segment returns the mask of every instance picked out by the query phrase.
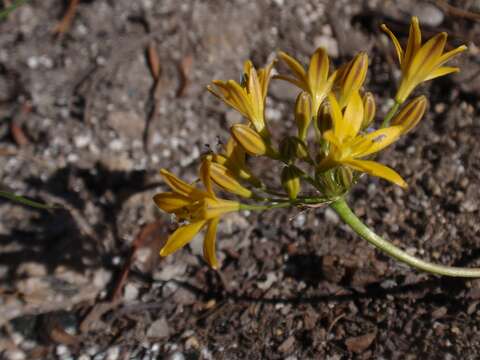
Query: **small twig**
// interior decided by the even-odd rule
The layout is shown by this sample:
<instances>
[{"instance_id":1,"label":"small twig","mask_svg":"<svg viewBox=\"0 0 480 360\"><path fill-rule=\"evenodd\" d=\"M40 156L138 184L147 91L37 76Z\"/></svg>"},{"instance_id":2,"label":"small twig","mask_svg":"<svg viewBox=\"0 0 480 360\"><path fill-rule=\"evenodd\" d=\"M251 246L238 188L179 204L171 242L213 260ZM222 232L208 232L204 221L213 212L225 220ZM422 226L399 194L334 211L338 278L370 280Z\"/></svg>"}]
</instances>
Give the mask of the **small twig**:
<instances>
[{"instance_id":1,"label":"small twig","mask_svg":"<svg viewBox=\"0 0 480 360\"><path fill-rule=\"evenodd\" d=\"M68 32L68 30L69 30L74 17L75 17L76 11L80 0L70 0L70 2L66 11L61 21L57 24L53 30L53 33L57 35L62 35Z\"/></svg>"},{"instance_id":2,"label":"small twig","mask_svg":"<svg viewBox=\"0 0 480 360\"><path fill-rule=\"evenodd\" d=\"M464 18L470 20L476 21L480 21L480 14L465 10L462 9L451 5L446 2L447 1L441 0L436 0L436 5L442 9L444 11L450 15L455 17Z\"/></svg>"},{"instance_id":3,"label":"small twig","mask_svg":"<svg viewBox=\"0 0 480 360\"><path fill-rule=\"evenodd\" d=\"M344 313L342 313L333 320L329 326L326 332L326 340L328 340L328 337L331 332L333 328L339 320L346 316L346 314Z\"/></svg>"}]
</instances>

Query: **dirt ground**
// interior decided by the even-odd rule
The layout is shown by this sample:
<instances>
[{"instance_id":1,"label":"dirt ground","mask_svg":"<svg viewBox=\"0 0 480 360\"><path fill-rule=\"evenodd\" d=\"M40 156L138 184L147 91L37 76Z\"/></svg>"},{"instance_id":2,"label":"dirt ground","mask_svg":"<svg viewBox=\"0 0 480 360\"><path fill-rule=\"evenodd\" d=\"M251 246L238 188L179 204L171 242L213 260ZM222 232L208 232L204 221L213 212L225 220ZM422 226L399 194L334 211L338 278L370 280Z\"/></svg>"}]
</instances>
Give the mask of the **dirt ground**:
<instances>
[{"instance_id":1,"label":"dirt ground","mask_svg":"<svg viewBox=\"0 0 480 360\"><path fill-rule=\"evenodd\" d=\"M165 188L157 171L163 167L194 181L200 155L226 139L228 127L240 117L204 90L212 79L238 79L245 58L262 67L281 49L305 61L317 46L326 46L336 67L362 49L368 51L371 61L367 87L376 94L380 117L387 109L399 74L392 46L378 28L385 21L405 41L410 15L419 15L426 38L439 31L448 31L451 46L467 43L469 50L456 63L463 71L423 86L416 92L429 94L429 112L416 131L382 154L381 161L398 170L411 186L405 191L372 177L364 178L348 197L353 209L377 232L413 254L438 263L480 267L479 177L480 169L479 78L480 52L475 43L480 34L480 2L471 0L439 1L302 1L268 0L256 1L94 0L78 2L69 30L55 34L54 29L67 11L69 1L31 0L0 24L0 187L42 202L59 204L63 208L52 211L36 210L0 199L0 358L11 360L34 359L290 359L476 359L480 350L480 280L459 280L426 275L401 265L378 252L344 226L333 211L325 207L315 211L279 210L257 214L241 213L224 218L218 234L218 255L223 264L218 272L210 270L202 259L201 236L177 254L161 260L157 253L174 224L154 207L151 197ZM266 113L276 136L293 129L291 110L296 92L285 83L273 80ZM254 170L268 175L270 170L260 163Z\"/></svg>"}]
</instances>

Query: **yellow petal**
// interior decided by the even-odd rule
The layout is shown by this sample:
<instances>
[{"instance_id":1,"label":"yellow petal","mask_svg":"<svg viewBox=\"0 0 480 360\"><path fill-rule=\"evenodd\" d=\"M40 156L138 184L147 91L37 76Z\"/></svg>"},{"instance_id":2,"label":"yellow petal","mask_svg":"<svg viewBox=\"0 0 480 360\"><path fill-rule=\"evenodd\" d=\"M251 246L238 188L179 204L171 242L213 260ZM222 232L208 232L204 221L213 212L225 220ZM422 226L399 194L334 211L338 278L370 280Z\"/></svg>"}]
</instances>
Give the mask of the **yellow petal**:
<instances>
[{"instance_id":1,"label":"yellow petal","mask_svg":"<svg viewBox=\"0 0 480 360\"><path fill-rule=\"evenodd\" d=\"M344 120L339 105L335 96L332 92L328 95L329 103L329 112L331 116L334 135L342 143L345 138L348 130L348 124Z\"/></svg>"},{"instance_id":2,"label":"yellow petal","mask_svg":"<svg viewBox=\"0 0 480 360\"><path fill-rule=\"evenodd\" d=\"M216 217L209 221L207 228L203 245L203 251L204 257L208 264L214 269L218 269L218 263L216 255L216 234L217 228L220 218Z\"/></svg>"},{"instance_id":3,"label":"yellow petal","mask_svg":"<svg viewBox=\"0 0 480 360\"><path fill-rule=\"evenodd\" d=\"M161 169L160 172L164 180L170 187L173 191L177 193L186 197L201 197L203 192L197 189L191 185L180 179L165 169Z\"/></svg>"},{"instance_id":4,"label":"yellow petal","mask_svg":"<svg viewBox=\"0 0 480 360\"><path fill-rule=\"evenodd\" d=\"M205 158L202 162L199 171L199 176L201 180L204 185L207 192L212 198L216 198L216 196L213 190L210 171L211 167L211 161Z\"/></svg>"},{"instance_id":5,"label":"yellow petal","mask_svg":"<svg viewBox=\"0 0 480 360\"><path fill-rule=\"evenodd\" d=\"M304 67L295 59L286 53L281 51L280 51L278 55L280 59L286 63L286 64L295 75L295 77L302 81L306 80L306 73Z\"/></svg>"},{"instance_id":6,"label":"yellow petal","mask_svg":"<svg viewBox=\"0 0 480 360\"><path fill-rule=\"evenodd\" d=\"M399 63L401 66L403 59L403 50L397 38L385 24L383 24L382 23L381 28L391 39L394 45L397 55Z\"/></svg>"},{"instance_id":7,"label":"yellow petal","mask_svg":"<svg viewBox=\"0 0 480 360\"><path fill-rule=\"evenodd\" d=\"M232 99L232 102L236 104L236 109L249 119L252 115L252 105L248 96L244 88L240 86L237 82L233 80L229 80L227 83L229 87L230 93L229 93Z\"/></svg>"},{"instance_id":8,"label":"yellow petal","mask_svg":"<svg viewBox=\"0 0 480 360\"><path fill-rule=\"evenodd\" d=\"M401 187L405 188L409 185L402 179L400 175L392 169L386 166L374 161L364 160L350 160L343 163L354 169L374 176L382 178L391 182Z\"/></svg>"},{"instance_id":9,"label":"yellow petal","mask_svg":"<svg viewBox=\"0 0 480 360\"><path fill-rule=\"evenodd\" d=\"M438 64L436 65L442 65L449 60L455 56L467 50L468 48L467 46L463 45L460 46L452 50L445 53L438 59Z\"/></svg>"},{"instance_id":10,"label":"yellow petal","mask_svg":"<svg viewBox=\"0 0 480 360\"><path fill-rule=\"evenodd\" d=\"M352 145L352 150L351 157L364 157L380 151L390 145L397 140L403 132L403 128L400 126L391 126L389 127L380 129L368 134L358 138Z\"/></svg>"},{"instance_id":11,"label":"yellow petal","mask_svg":"<svg viewBox=\"0 0 480 360\"><path fill-rule=\"evenodd\" d=\"M255 68L252 66L249 73L248 84L248 88L251 99L251 102L256 119L257 118L263 117L263 100L262 89ZM259 131L264 130L263 129L256 129Z\"/></svg>"},{"instance_id":12,"label":"yellow petal","mask_svg":"<svg viewBox=\"0 0 480 360\"><path fill-rule=\"evenodd\" d=\"M210 169L210 176L213 181L220 187L227 191L238 195L246 198L250 198L252 196L252 192L243 186L235 179L233 173L225 167L221 165L217 164L211 164Z\"/></svg>"},{"instance_id":13,"label":"yellow petal","mask_svg":"<svg viewBox=\"0 0 480 360\"><path fill-rule=\"evenodd\" d=\"M363 120L364 115L363 102L357 90L351 96L346 108L343 116L346 130L345 129L345 134L346 138L354 138L358 133L361 127Z\"/></svg>"},{"instance_id":14,"label":"yellow petal","mask_svg":"<svg viewBox=\"0 0 480 360\"><path fill-rule=\"evenodd\" d=\"M323 86L327 80L328 76L329 66L329 61L328 56L326 52L323 48L318 48L312 56L310 62L308 70L308 83L312 94L317 93Z\"/></svg>"},{"instance_id":15,"label":"yellow petal","mask_svg":"<svg viewBox=\"0 0 480 360\"><path fill-rule=\"evenodd\" d=\"M414 56L421 46L421 33L418 18L416 17L412 17L409 33L408 41L406 49L405 56L401 65L403 72L410 65L412 60Z\"/></svg>"},{"instance_id":16,"label":"yellow petal","mask_svg":"<svg viewBox=\"0 0 480 360\"><path fill-rule=\"evenodd\" d=\"M437 64L444 49L447 37L447 33L443 32L436 35L427 41L418 51L414 56L411 63L406 71L407 72L406 76L410 78L418 75L420 81L423 81L427 77L429 73Z\"/></svg>"},{"instance_id":17,"label":"yellow petal","mask_svg":"<svg viewBox=\"0 0 480 360\"><path fill-rule=\"evenodd\" d=\"M184 196L171 192L161 193L157 194L152 198L157 206L164 211L169 213L173 213L186 206L190 204L191 200Z\"/></svg>"},{"instance_id":18,"label":"yellow petal","mask_svg":"<svg viewBox=\"0 0 480 360\"><path fill-rule=\"evenodd\" d=\"M361 52L356 55L354 59L352 59L351 64L346 72L343 83L341 85L341 94L339 102L340 107L342 108L346 105L349 100L351 95L359 90L362 86L365 80L368 68L368 56L365 52Z\"/></svg>"},{"instance_id":19,"label":"yellow petal","mask_svg":"<svg viewBox=\"0 0 480 360\"><path fill-rule=\"evenodd\" d=\"M258 72L258 76L262 91L262 97L265 102L266 94L267 96L268 87L270 79L270 75L273 68L274 62L273 60L271 63L264 68L260 69Z\"/></svg>"},{"instance_id":20,"label":"yellow petal","mask_svg":"<svg viewBox=\"0 0 480 360\"><path fill-rule=\"evenodd\" d=\"M323 137L326 140L330 143L337 147L337 148L341 148L342 145L340 141L336 137L333 131L332 130L328 130L324 132Z\"/></svg>"},{"instance_id":21,"label":"yellow petal","mask_svg":"<svg viewBox=\"0 0 480 360\"><path fill-rule=\"evenodd\" d=\"M459 72L461 70L457 67L439 67L430 73L425 80L426 81L430 80L453 73Z\"/></svg>"},{"instance_id":22,"label":"yellow petal","mask_svg":"<svg viewBox=\"0 0 480 360\"><path fill-rule=\"evenodd\" d=\"M167 242L160 252L160 256L167 256L173 253L184 246L193 239L193 238L201 229L205 225L206 219L201 221L193 222L193 223L179 227L168 239Z\"/></svg>"}]
</instances>

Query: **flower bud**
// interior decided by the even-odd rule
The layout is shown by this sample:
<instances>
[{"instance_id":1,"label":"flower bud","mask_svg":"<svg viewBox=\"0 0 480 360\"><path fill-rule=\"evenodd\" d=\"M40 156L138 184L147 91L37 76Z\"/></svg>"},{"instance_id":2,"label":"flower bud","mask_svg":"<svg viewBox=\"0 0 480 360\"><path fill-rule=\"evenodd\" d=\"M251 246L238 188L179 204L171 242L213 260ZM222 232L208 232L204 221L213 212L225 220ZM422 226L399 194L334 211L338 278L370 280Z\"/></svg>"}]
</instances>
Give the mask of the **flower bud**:
<instances>
[{"instance_id":1,"label":"flower bud","mask_svg":"<svg viewBox=\"0 0 480 360\"><path fill-rule=\"evenodd\" d=\"M309 94L305 92L301 92L298 96L296 101L295 108L295 117L297 125L298 131L298 136L301 140L305 140L312 117L312 109L311 98Z\"/></svg>"},{"instance_id":2,"label":"flower bud","mask_svg":"<svg viewBox=\"0 0 480 360\"><path fill-rule=\"evenodd\" d=\"M291 200L295 200L297 197L301 189L301 184L300 179L303 173L297 167L293 166L285 166L282 171L281 175L281 179L282 185Z\"/></svg>"},{"instance_id":3,"label":"flower bud","mask_svg":"<svg viewBox=\"0 0 480 360\"><path fill-rule=\"evenodd\" d=\"M376 106L374 96L371 92L367 92L363 97L364 114L363 121L361 127L361 129L365 129L369 127L372 123L375 117L376 110Z\"/></svg>"},{"instance_id":4,"label":"flower bud","mask_svg":"<svg viewBox=\"0 0 480 360\"><path fill-rule=\"evenodd\" d=\"M392 127L398 125L403 127L403 134L407 133L415 127L421 119L426 109L427 103L426 97L422 95L415 98L402 108L398 114L394 117L391 123Z\"/></svg>"},{"instance_id":5,"label":"flower bud","mask_svg":"<svg viewBox=\"0 0 480 360\"><path fill-rule=\"evenodd\" d=\"M258 156L267 154L268 148L261 136L254 130L246 125L240 124L236 124L231 127L231 133L234 138L242 147L245 151L251 155Z\"/></svg>"},{"instance_id":6,"label":"flower bud","mask_svg":"<svg viewBox=\"0 0 480 360\"><path fill-rule=\"evenodd\" d=\"M292 140L292 136L291 138L290 136L283 139L280 144L280 156L286 161L290 161L295 160L296 154L296 150L297 144L293 141Z\"/></svg>"},{"instance_id":7,"label":"flower bud","mask_svg":"<svg viewBox=\"0 0 480 360\"><path fill-rule=\"evenodd\" d=\"M348 191L352 186L354 182L353 173L353 172L350 168L343 166L336 168L334 174L334 175L336 182L341 190L346 191Z\"/></svg>"},{"instance_id":8,"label":"flower bud","mask_svg":"<svg viewBox=\"0 0 480 360\"><path fill-rule=\"evenodd\" d=\"M231 171L224 166L217 163L210 163L210 176L213 182L220 187L227 191L238 195L249 199L252 195L252 191L242 186L235 178Z\"/></svg>"},{"instance_id":9,"label":"flower bud","mask_svg":"<svg viewBox=\"0 0 480 360\"><path fill-rule=\"evenodd\" d=\"M320 107L317 120L318 122L318 127L320 131L322 134L328 130L332 129L332 120L331 115L328 108L328 104L324 102Z\"/></svg>"}]
</instances>

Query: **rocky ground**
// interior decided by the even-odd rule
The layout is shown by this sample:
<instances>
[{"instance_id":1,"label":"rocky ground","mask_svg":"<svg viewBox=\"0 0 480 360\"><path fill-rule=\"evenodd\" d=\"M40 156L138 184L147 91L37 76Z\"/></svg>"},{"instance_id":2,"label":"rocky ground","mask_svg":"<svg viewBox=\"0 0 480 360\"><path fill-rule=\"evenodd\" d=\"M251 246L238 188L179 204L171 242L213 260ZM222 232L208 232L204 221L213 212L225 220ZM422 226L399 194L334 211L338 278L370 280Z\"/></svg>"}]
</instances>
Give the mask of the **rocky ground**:
<instances>
[{"instance_id":1,"label":"rocky ground","mask_svg":"<svg viewBox=\"0 0 480 360\"><path fill-rule=\"evenodd\" d=\"M251 57L256 65L265 65L281 48L306 61L315 47L326 46L336 66L361 50L368 51L371 61L367 87L377 95L380 116L386 112L399 75L391 45L377 27L384 21L405 39L411 14L419 15L426 38L439 31L449 31L451 45L467 44L470 50L457 61L463 72L424 86L417 92L429 94L430 111L416 131L381 155L381 160L398 170L411 186L405 191L374 178L364 178L348 198L356 213L382 235L413 254L435 262L467 266L480 265L479 182L480 170L479 67L480 3L472 0L440 1L301 1L267 0L257 1L91 0L79 1L69 29L57 27L67 10L68 1L32 0L0 23L0 187L42 202L59 204L63 208L45 212L0 200L0 358L12 360L33 359L291 359L476 359L479 351L480 280L454 280L421 274L380 254L342 225L334 212L327 208L304 212L280 210L260 214L242 213L229 216L221 223L218 242L221 271L210 271L201 258L201 237L171 257L160 259L157 254L173 224L156 209L150 198L165 188L157 172L161 167L194 181L200 155L227 138L228 127L240 117L204 90L212 79L238 78L244 60ZM293 129L291 110L296 91L280 81L273 81L266 114L276 135ZM260 163L254 171L269 173Z\"/></svg>"}]
</instances>

